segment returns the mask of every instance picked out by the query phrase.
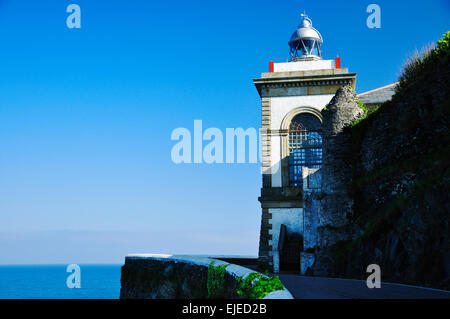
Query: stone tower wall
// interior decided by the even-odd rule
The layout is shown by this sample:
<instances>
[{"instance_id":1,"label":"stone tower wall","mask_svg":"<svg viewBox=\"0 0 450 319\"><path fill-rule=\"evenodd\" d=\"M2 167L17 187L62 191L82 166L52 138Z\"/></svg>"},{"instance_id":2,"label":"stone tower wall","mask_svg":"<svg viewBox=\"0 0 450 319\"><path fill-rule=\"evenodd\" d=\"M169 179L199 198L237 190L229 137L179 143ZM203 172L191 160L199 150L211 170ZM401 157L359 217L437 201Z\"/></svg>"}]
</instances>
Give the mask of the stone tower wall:
<instances>
[{"instance_id":1,"label":"stone tower wall","mask_svg":"<svg viewBox=\"0 0 450 319\"><path fill-rule=\"evenodd\" d=\"M348 240L350 235L349 222L353 209L353 201L349 192L352 180L352 168L351 157L352 141L350 133L344 130L344 128L363 116L365 112L355 103L358 99L351 86L344 86L339 89L334 97L323 111L323 153L321 175L322 173L322 193L320 203L317 240L316 259L312 271L313 275L328 276L335 273L335 260L332 249L335 244L341 241Z\"/></svg>"}]
</instances>

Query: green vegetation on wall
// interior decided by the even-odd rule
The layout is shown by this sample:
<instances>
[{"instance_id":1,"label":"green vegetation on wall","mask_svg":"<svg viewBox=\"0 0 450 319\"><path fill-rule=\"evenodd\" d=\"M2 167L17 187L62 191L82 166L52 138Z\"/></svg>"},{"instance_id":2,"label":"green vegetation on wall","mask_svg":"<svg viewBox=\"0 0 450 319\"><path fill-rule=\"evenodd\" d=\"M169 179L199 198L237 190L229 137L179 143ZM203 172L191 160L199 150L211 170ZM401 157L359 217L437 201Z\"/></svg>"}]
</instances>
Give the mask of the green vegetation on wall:
<instances>
[{"instance_id":1,"label":"green vegetation on wall","mask_svg":"<svg viewBox=\"0 0 450 319\"><path fill-rule=\"evenodd\" d=\"M283 285L278 277L264 276L256 271L244 278L242 277L237 278L235 296L236 298L251 299L261 299L271 292L284 289ZM208 298L212 299L225 298L229 297L227 294L225 282L227 274L225 269L230 265L222 265L214 266L214 261L208 265L208 277L207 282Z\"/></svg>"},{"instance_id":2,"label":"green vegetation on wall","mask_svg":"<svg viewBox=\"0 0 450 319\"><path fill-rule=\"evenodd\" d=\"M361 109L363 110L366 115L370 112L368 110L364 105L364 104L361 100L357 100L356 102Z\"/></svg>"},{"instance_id":3,"label":"green vegetation on wall","mask_svg":"<svg viewBox=\"0 0 450 319\"><path fill-rule=\"evenodd\" d=\"M207 285L208 298L213 299L222 298L226 297L225 284L226 269L230 264L214 266L214 261L209 264L208 268Z\"/></svg>"},{"instance_id":4,"label":"green vegetation on wall","mask_svg":"<svg viewBox=\"0 0 450 319\"><path fill-rule=\"evenodd\" d=\"M450 53L450 31L447 31L439 41L438 40L437 46L433 53L436 57L441 57Z\"/></svg>"},{"instance_id":5,"label":"green vegetation on wall","mask_svg":"<svg viewBox=\"0 0 450 319\"><path fill-rule=\"evenodd\" d=\"M271 292L284 289L284 287L280 280L277 276L272 277L263 275L255 272L248 275L245 279L239 278L238 280L239 288L237 291L238 297L246 299L261 299Z\"/></svg>"}]
</instances>

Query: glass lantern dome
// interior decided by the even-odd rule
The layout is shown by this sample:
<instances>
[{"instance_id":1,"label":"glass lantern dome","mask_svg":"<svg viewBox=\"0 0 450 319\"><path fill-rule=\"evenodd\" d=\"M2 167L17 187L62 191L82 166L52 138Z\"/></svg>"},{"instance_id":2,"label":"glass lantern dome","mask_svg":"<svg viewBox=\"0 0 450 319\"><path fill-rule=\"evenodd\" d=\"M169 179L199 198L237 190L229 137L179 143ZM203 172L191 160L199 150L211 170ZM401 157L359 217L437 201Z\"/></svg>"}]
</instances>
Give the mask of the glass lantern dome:
<instances>
[{"instance_id":1,"label":"glass lantern dome","mask_svg":"<svg viewBox=\"0 0 450 319\"><path fill-rule=\"evenodd\" d=\"M297 30L293 33L288 44L290 48L290 55L291 61L295 61L305 59L321 59L321 47L323 40L321 34L312 26L312 22L306 14L302 14L303 20L301 24Z\"/></svg>"}]
</instances>

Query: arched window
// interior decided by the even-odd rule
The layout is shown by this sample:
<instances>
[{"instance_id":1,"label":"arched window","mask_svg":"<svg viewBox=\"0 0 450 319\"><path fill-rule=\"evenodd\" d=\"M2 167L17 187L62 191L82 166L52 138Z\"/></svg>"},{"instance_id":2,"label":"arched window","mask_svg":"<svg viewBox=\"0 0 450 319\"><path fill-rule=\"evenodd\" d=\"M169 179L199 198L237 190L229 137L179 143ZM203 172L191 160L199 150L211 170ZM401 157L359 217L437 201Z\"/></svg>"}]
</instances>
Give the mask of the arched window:
<instances>
[{"instance_id":1,"label":"arched window","mask_svg":"<svg viewBox=\"0 0 450 319\"><path fill-rule=\"evenodd\" d=\"M302 186L302 167L316 168L320 168L322 163L322 125L320 120L314 115L307 113L300 113L292 119L289 129L289 182L290 186Z\"/></svg>"}]
</instances>

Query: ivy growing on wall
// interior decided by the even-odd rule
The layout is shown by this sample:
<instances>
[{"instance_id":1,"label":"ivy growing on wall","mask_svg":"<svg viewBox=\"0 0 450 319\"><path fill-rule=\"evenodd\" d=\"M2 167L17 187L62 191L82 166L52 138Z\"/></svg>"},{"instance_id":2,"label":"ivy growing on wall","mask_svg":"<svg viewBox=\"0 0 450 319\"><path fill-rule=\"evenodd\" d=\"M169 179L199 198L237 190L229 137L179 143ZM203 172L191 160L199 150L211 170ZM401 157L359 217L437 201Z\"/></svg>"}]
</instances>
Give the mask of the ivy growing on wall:
<instances>
[{"instance_id":1,"label":"ivy growing on wall","mask_svg":"<svg viewBox=\"0 0 450 319\"><path fill-rule=\"evenodd\" d=\"M255 272L248 275L245 279L239 278L238 280L239 288L237 291L237 293L240 298L251 299L261 299L271 292L284 289L284 287L280 280L277 276L272 277L263 275Z\"/></svg>"},{"instance_id":2,"label":"ivy growing on wall","mask_svg":"<svg viewBox=\"0 0 450 319\"><path fill-rule=\"evenodd\" d=\"M236 283L236 298L251 299L261 299L271 292L284 289L284 287L280 280L277 276L265 276L260 273L254 272L244 278L242 277L237 278ZM214 261L209 264L208 269L207 288L208 294L208 298L212 299L223 298L228 298L225 282L226 280L226 269L230 264L214 266Z\"/></svg>"},{"instance_id":3,"label":"ivy growing on wall","mask_svg":"<svg viewBox=\"0 0 450 319\"><path fill-rule=\"evenodd\" d=\"M209 264L208 268L207 285L208 298L213 299L221 298L225 298L226 294L225 287L225 283L226 269L230 264L214 266L214 261Z\"/></svg>"}]
</instances>

